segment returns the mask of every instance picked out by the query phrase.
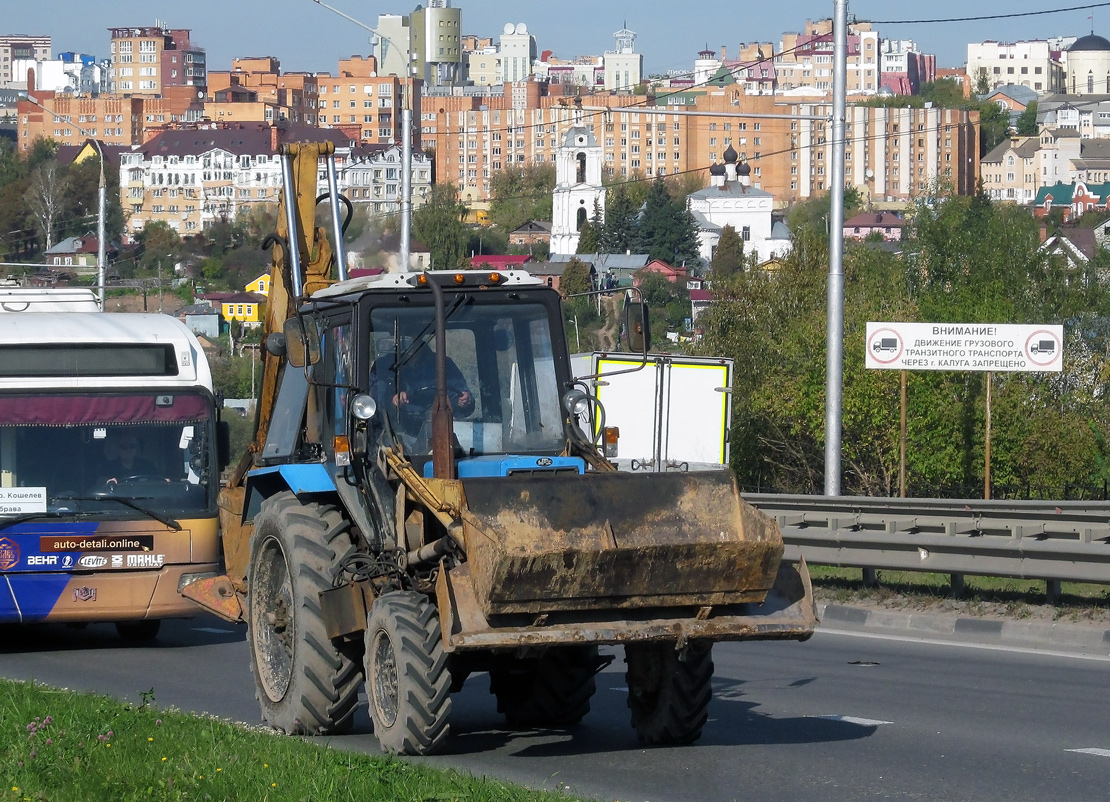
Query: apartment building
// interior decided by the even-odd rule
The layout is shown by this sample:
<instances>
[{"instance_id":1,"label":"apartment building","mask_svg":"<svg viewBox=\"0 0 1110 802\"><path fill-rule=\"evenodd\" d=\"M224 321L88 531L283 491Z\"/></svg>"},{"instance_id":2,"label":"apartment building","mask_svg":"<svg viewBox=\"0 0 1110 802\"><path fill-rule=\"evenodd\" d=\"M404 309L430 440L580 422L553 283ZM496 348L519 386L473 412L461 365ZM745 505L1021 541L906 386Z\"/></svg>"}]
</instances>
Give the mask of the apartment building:
<instances>
[{"instance_id":1,"label":"apartment building","mask_svg":"<svg viewBox=\"0 0 1110 802\"><path fill-rule=\"evenodd\" d=\"M1005 43L989 40L978 43L968 43L967 48L966 74L973 91L977 91L981 76L985 77L989 90L1008 83L1026 86L1040 94L1046 94L1064 91L1065 81L1065 57L1060 50L1053 49L1048 40L1034 40Z\"/></svg>"},{"instance_id":2,"label":"apartment building","mask_svg":"<svg viewBox=\"0 0 1110 802\"><path fill-rule=\"evenodd\" d=\"M613 50L605 52L602 59L604 72L604 90L609 91L631 91L642 82L643 70L643 55L635 51L636 32L623 28L613 34L616 45Z\"/></svg>"},{"instance_id":3,"label":"apartment building","mask_svg":"<svg viewBox=\"0 0 1110 802\"><path fill-rule=\"evenodd\" d=\"M331 141L334 145L339 189L354 203L373 215L395 213L399 208L400 178L402 167L400 148L357 143L340 130L323 130L307 126L278 127L259 123L226 125L209 123L163 131L143 145L120 156L121 203L128 216L129 231L140 232L150 221L162 221L181 234L199 233L217 220L233 218L253 206L277 204L281 186L280 144L285 141ZM431 164L427 156L417 153L412 157L413 206L421 205L431 186ZM327 191L326 171L321 167L318 192Z\"/></svg>"},{"instance_id":4,"label":"apartment building","mask_svg":"<svg viewBox=\"0 0 1110 802\"><path fill-rule=\"evenodd\" d=\"M110 28L110 63L108 79L110 92L131 95L154 96L162 94L166 86L190 86L203 91L207 85L207 72L205 51L190 40L190 29L167 29L157 26L144 27Z\"/></svg>"},{"instance_id":5,"label":"apartment building","mask_svg":"<svg viewBox=\"0 0 1110 802\"><path fill-rule=\"evenodd\" d=\"M775 61L776 79L780 90L811 88L830 94L832 89L833 54L834 42L831 18L818 21L806 21L804 33L784 33ZM878 32L872 29L869 23L849 24L847 39L847 59L846 86L848 94L874 94L880 87L881 56Z\"/></svg>"},{"instance_id":6,"label":"apartment building","mask_svg":"<svg viewBox=\"0 0 1110 802\"><path fill-rule=\"evenodd\" d=\"M784 33L779 43L757 42L742 44L735 59L728 59L726 48L722 46L719 59L715 51L708 49L700 51L694 65L693 80L687 84L690 89L723 80L738 83L748 95L776 93L795 97L827 95L831 97L834 61L834 43L831 19L806 21L804 32ZM879 36L868 23L853 23L848 26L846 86L849 95L865 95L877 93L881 85L882 50Z\"/></svg>"},{"instance_id":7,"label":"apartment building","mask_svg":"<svg viewBox=\"0 0 1110 802\"><path fill-rule=\"evenodd\" d=\"M322 128L342 128L348 131L359 131L354 138L373 143L386 144L402 142L402 109L411 101L414 145L418 138L418 128L421 115L421 81L417 79L405 79L396 75L378 76L376 58L353 56L339 61L337 76L319 72L316 77L317 91L316 124Z\"/></svg>"},{"instance_id":8,"label":"apartment building","mask_svg":"<svg viewBox=\"0 0 1110 802\"><path fill-rule=\"evenodd\" d=\"M167 87L162 97L125 96L105 94L94 96L47 92L32 92L27 99L21 99L17 105L17 141L20 152L28 152L38 138L49 138L64 146L80 144L90 137L109 145L130 147L142 144L148 131L156 131L167 126L193 122L200 119L203 107L195 96L195 90L188 87Z\"/></svg>"},{"instance_id":9,"label":"apartment building","mask_svg":"<svg viewBox=\"0 0 1110 802\"><path fill-rule=\"evenodd\" d=\"M1008 138L980 160L980 169L984 192L993 200L1024 204L1032 203L1041 184L1038 179L1038 155L1040 148L1039 137L1033 136Z\"/></svg>"},{"instance_id":10,"label":"apartment building","mask_svg":"<svg viewBox=\"0 0 1110 802\"><path fill-rule=\"evenodd\" d=\"M64 52L55 59L19 59L12 63L13 75L18 76L11 82L11 88L26 90L40 90L81 94L98 94L106 89L107 61L98 61L93 55ZM34 71L35 86L28 88L27 79L30 70Z\"/></svg>"},{"instance_id":11,"label":"apartment building","mask_svg":"<svg viewBox=\"0 0 1110 802\"><path fill-rule=\"evenodd\" d=\"M922 85L936 81L936 55L920 52L914 40L880 40L881 61L880 68L880 87L887 89L895 94L906 95L919 94Z\"/></svg>"},{"instance_id":12,"label":"apartment building","mask_svg":"<svg viewBox=\"0 0 1110 802\"><path fill-rule=\"evenodd\" d=\"M6 34L0 36L0 88L26 88L26 73L15 72L15 61L26 61L50 60L52 56L52 41L49 35Z\"/></svg>"},{"instance_id":13,"label":"apartment building","mask_svg":"<svg viewBox=\"0 0 1110 802\"><path fill-rule=\"evenodd\" d=\"M276 57L233 58L231 71L209 71L208 76L209 101L205 105L205 117L215 121L285 121L297 124L315 124L317 117L318 86L315 73L281 73L280 62ZM241 104L252 104L255 108L247 108Z\"/></svg>"},{"instance_id":14,"label":"apartment building","mask_svg":"<svg viewBox=\"0 0 1110 802\"><path fill-rule=\"evenodd\" d=\"M427 96L421 121L423 146L436 152L436 180L456 183L465 202L489 200L491 174L508 167L555 160L555 148L568 126L580 124L589 128L602 149L603 169L607 175L646 178L704 170L721 159L731 145L749 166L751 185L773 194L779 203L793 203L828 191L831 174L831 99L818 101L767 95L746 95L739 85L660 93L650 106L645 98L619 94L597 94L576 98L543 94L538 84L510 85L506 94ZM953 109L893 109L852 106L847 109L845 168L846 182L875 200L906 201L928 190L936 182L950 183L959 193L973 194L978 176L979 112Z\"/></svg>"}]
</instances>

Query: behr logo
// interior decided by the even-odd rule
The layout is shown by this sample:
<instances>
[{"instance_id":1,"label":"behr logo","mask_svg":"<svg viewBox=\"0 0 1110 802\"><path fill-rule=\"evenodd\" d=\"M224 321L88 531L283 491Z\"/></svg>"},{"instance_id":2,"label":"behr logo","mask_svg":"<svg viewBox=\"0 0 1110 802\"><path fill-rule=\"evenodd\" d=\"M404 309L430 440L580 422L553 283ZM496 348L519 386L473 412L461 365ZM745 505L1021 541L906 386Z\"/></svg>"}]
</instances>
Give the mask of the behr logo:
<instances>
[{"instance_id":1,"label":"behr logo","mask_svg":"<svg viewBox=\"0 0 1110 802\"><path fill-rule=\"evenodd\" d=\"M29 566L50 566L57 565L58 558L57 555L28 555L27 562Z\"/></svg>"},{"instance_id":2,"label":"behr logo","mask_svg":"<svg viewBox=\"0 0 1110 802\"><path fill-rule=\"evenodd\" d=\"M98 555L88 555L78 559L78 565L85 568L97 568L102 567L107 564L108 561L106 557Z\"/></svg>"}]
</instances>

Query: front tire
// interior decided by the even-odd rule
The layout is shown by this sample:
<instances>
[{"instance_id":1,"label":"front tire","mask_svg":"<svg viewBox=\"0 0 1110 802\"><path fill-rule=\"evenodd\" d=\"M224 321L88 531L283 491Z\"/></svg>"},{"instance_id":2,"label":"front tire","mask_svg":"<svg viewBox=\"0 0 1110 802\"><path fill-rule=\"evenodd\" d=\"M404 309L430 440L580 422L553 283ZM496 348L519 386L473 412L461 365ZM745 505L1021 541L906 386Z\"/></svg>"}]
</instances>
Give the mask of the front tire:
<instances>
[{"instance_id":1,"label":"front tire","mask_svg":"<svg viewBox=\"0 0 1110 802\"><path fill-rule=\"evenodd\" d=\"M451 675L444 650L437 611L423 594L412 592L392 592L376 599L369 614L365 638L365 662L366 690L375 734L383 752L401 755L425 755L434 753L442 747L449 733Z\"/></svg>"},{"instance_id":2,"label":"front tire","mask_svg":"<svg viewBox=\"0 0 1110 802\"><path fill-rule=\"evenodd\" d=\"M256 519L251 538L247 620L252 672L264 722L289 734L328 734L342 732L350 727L357 704L361 665L356 645L334 643L326 634L318 594L332 586L332 578L345 558L354 551L348 524L336 508L317 504L302 505L291 492L282 492L264 501Z\"/></svg>"},{"instance_id":3,"label":"front tire","mask_svg":"<svg viewBox=\"0 0 1110 802\"><path fill-rule=\"evenodd\" d=\"M711 681L713 672L711 644L691 644L681 655L672 643L646 643L626 645L628 699L632 722L640 741L652 745L688 744L698 740L708 717L708 707L712 697Z\"/></svg>"},{"instance_id":4,"label":"front tire","mask_svg":"<svg viewBox=\"0 0 1110 802\"><path fill-rule=\"evenodd\" d=\"M563 727L577 724L590 711L590 701L596 690L595 675L600 664L597 646L550 648L538 657L515 660L508 666L490 670L490 691L496 696L498 710L511 726L550 726Z\"/></svg>"}]
</instances>

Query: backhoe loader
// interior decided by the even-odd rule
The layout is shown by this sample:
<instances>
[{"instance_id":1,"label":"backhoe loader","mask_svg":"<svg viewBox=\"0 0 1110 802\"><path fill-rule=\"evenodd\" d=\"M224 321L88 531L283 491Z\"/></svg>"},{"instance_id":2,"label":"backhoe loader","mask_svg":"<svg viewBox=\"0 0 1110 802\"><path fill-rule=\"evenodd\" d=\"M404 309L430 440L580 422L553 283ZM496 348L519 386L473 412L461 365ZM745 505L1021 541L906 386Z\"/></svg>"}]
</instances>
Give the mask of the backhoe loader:
<instances>
[{"instance_id":1,"label":"backhoe loader","mask_svg":"<svg viewBox=\"0 0 1110 802\"><path fill-rule=\"evenodd\" d=\"M610 646L623 648L632 726L645 744L689 743L699 738L711 704L712 644L728 640L809 638L817 623L807 568L782 561L783 543L775 522L743 501L730 472L632 474L615 471L598 436L601 409L589 386L572 378L560 294L524 271L441 270L346 278L340 226L327 230L314 224L319 159L334 177L328 147L302 143L283 147L284 189L265 330L264 378L256 437L221 497L225 575L187 585L183 594L230 620L246 622L258 700L266 723L287 733L326 734L348 729L364 684L376 737L386 753L423 756L442 748L449 734L452 696L472 674L487 673L498 711L514 726L569 726L588 714L596 674L612 660ZM645 306L629 303L624 324L632 346L646 355L651 337ZM342 215L334 181L328 193L334 221Z\"/></svg>"}]
</instances>

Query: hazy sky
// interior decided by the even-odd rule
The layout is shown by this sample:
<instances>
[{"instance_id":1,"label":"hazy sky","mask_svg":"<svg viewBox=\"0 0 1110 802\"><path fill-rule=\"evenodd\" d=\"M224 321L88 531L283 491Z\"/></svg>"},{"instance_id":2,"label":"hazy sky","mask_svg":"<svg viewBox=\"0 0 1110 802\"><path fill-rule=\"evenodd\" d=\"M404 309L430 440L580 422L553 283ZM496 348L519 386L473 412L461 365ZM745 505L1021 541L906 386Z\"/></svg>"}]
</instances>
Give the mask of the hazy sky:
<instances>
[{"instance_id":1,"label":"hazy sky","mask_svg":"<svg viewBox=\"0 0 1110 802\"><path fill-rule=\"evenodd\" d=\"M1 33L51 34L55 53L71 50L107 58L110 27L155 25L192 29L194 40L207 51L209 70L227 70L234 56L276 55L285 71L335 71L338 58L370 52L367 32L310 0L99 0L8 0L0 17ZM717 51L725 44L731 58L741 42L769 41L777 44L782 33L802 30L805 20L832 17L833 0L738 0L453 0L452 5L462 8L463 32L496 37L507 22L527 24L541 51L552 50L558 58L598 54L613 47L613 33L625 26L637 33L636 50L644 54L647 73L690 69L697 52L706 46ZM1110 3L1085 3L1080 0L1010 0L1000 3L935 0L923 3L856 0L847 9L859 19L875 21L883 38L916 40L921 50L937 54L939 66L960 66L966 61L966 42L993 39L1007 41L1098 33L1110 38ZM363 0L324 0L329 4L372 26L380 14L406 14L416 7L418 0L391 0L374 3ZM1019 18L960 22L892 24L896 21L949 18L1042 11L1061 7L1081 9Z\"/></svg>"}]
</instances>

